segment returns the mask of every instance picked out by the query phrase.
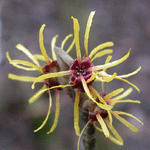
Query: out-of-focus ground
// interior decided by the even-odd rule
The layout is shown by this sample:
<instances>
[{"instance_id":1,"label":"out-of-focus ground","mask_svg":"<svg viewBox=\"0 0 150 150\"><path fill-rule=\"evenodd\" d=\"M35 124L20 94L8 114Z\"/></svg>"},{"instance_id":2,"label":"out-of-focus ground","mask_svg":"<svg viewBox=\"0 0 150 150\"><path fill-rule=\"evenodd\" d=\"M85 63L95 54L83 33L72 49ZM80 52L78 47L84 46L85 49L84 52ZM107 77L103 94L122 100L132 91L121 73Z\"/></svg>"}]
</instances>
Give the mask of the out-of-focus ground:
<instances>
[{"instance_id":1,"label":"out-of-focus ground","mask_svg":"<svg viewBox=\"0 0 150 150\"><path fill-rule=\"evenodd\" d=\"M128 79L140 88L141 93L138 93L135 89L128 98L142 101L140 105L127 103L127 104L117 106L115 110L123 110L131 113L140 119L144 122L144 126L133 119L127 117L127 119L139 129L139 133L134 133L127 128L121 123L114 118L114 125L124 140L124 146L121 147L114 144L104 137L105 136L97 131L97 150L101 149L104 150L134 150L148 150L150 147L150 92L149 93L150 85L150 13L150 0L128 0L124 1L116 0L95 0L91 1L87 0L74 1L58 0L1 0L0 3L1 6L0 11L2 27L1 28L2 33L1 37L0 58L1 65L0 68L0 150L72 150L76 150L77 138L75 134L73 126L73 104L72 102L65 92L61 92L61 111L58 125L56 129L52 134L48 135L46 133L51 127L53 120L55 108L52 108L52 113L47 124L42 130L37 133L33 132L42 122L46 115L48 103L48 95L46 93L33 104L29 106L28 99L42 86L38 83L35 90L31 90L31 83L27 83L10 80L7 77L9 72L19 75L37 75L39 74L24 71L16 68L9 64L6 58L5 53L9 50L11 58L18 59L24 58L24 54L18 51L15 47L17 43L21 43L26 47L34 54L40 52L38 41L38 35L40 27L44 22L46 26L44 34L45 45L49 55L51 55L50 43L53 36L59 33L59 37L56 45L59 46L61 42L67 34L73 33L71 16L78 18L80 25L81 44L83 50L83 40L86 23L89 14L92 10L96 10L90 34L89 45L89 50L104 42L111 41L115 43L113 56L113 60L121 58L131 48L131 55L125 62L116 67L107 70L110 74L117 71L118 75L130 73L135 70L140 66L142 66L141 71L136 75ZM110 92L118 88L123 87L126 89L130 87L128 84L115 80L112 82L105 85L105 91ZM96 60L94 64L103 64L107 56ZM75 50L70 53L74 58L76 57ZM99 84L98 84L96 88L100 93ZM81 141L80 148L82 150L83 146ZM55 101L55 97L53 97L53 101Z\"/></svg>"}]
</instances>

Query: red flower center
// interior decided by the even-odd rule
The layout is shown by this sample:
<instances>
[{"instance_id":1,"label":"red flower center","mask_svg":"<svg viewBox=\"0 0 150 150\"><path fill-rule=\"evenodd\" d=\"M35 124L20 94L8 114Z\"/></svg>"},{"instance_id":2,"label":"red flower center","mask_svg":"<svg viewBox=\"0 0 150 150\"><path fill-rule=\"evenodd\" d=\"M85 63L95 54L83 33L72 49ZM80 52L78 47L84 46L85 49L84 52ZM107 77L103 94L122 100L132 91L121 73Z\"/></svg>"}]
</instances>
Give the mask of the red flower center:
<instances>
[{"instance_id":1,"label":"red flower center","mask_svg":"<svg viewBox=\"0 0 150 150\"><path fill-rule=\"evenodd\" d=\"M96 113L99 113L102 118L104 119L108 117L108 113L107 110L102 110L100 114L99 112ZM91 113L89 115L89 120L96 121L97 121L96 115Z\"/></svg>"},{"instance_id":2,"label":"red flower center","mask_svg":"<svg viewBox=\"0 0 150 150\"><path fill-rule=\"evenodd\" d=\"M44 74L51 73L59 72L60 70L60 68L57 62L58 61L52 61L52 63L44 66L43 65L42 69L44 73ZM47 87L47 88L51 88L50 87L59 85L57 78L48 78L50 79L45 79L45 83Z\"/></svg>"},{"instance_id":3,"label":"red flower center","mask_svg":"<svg viewBox=\"0 0 150 150\"><path fill-rule=\"evenodd\" d=\"M72 71L73 69L73 73L71 77L71 81L72 83L76 83L75 87L81 86L82 84L82 82L80 76L81 74L84 78L86 82L92 75L92 72L88 70L89 68L93 66L93 65L90 60L91 59L87 59L83 60L80 64L79 62L76 58L71 65L70 68Z\"/></svg>"}]
</instances>

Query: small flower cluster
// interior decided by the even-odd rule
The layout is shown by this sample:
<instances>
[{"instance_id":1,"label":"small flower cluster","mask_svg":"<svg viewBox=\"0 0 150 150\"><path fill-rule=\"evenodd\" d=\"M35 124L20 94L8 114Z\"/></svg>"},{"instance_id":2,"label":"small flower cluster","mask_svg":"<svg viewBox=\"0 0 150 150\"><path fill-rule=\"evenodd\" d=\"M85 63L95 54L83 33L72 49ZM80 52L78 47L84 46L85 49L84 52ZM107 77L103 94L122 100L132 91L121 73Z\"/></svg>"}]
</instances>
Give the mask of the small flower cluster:
<instances>
[{"instance_id":1,"label":"small flower cluster","mask_svg":"<svg viewBox=\"0 0 150 150\"><path fill-rule=\"evenodd\" d=\"M40 29L39 34L39 44L41 51L42 54L34 54L34 55L26 48L23 45L19 44L16 45L16 48L21 51L25 54L31 59L32 63L28 61L21 60L15 59L17 60L12 60L9 55L9 52L6 53L6 56L10 64L12 64L14 67L28 71L38 71L43 75L50 73L55 73L60 71L60 68L58 63L57 62L56 54L55 54L54 50L56 43L56 42L58 35L56 35L52 38L51 45L52 54L53 60L48 57L44 44L43 32L45 27L45 24L43 24ZM44 92L48 91L49 95L49 107L46 118L45 119L42 124L38 129L34 130L34 132L36 132L43 128L43 127L46 123L49 117L51 108L52 106L52 100L51 95L50 88L53 88L55 86L59 86L59 82L57 77L55 77L52 79L48 78L41 81L40 82L44 83L43 87L29 99L29 103L31 104L37 100ZM58 87L57 89L56 87L56 109L54 122L49 132L46 133L48 134L52 132L53 132L57 125L58 121L59 113L60 109L59 94L59 90L61 90L62 89ZM33 82L35 81L37 77L25 76L21 76L13 74L9 73L11 74L8 74L8 78L15 80L26 82ZM61 46L62 49L65 45L65 44L70 37L72 37L72 34L70 34L62 41ZM73 40L66 52L68 53L73 48L74 44L74 40ZM39 61L42 61L46 63L44 66L41 66Z\"/></svg>"},{"instance_id":2,"label":"small flower cluster","mask_svg":"<svg viewBox=\"0 0 150 150\"><path fill-rule=\"evenodd\" d=\"M46 117L43 123L35 132L41 129L46 123L50 114L50 110L52 106L52 101L50 92L52 89L56 89L56 110L54 122L49 132L48 133L52 132L56 128L58 120L60 107L59 102L59 90L66 87L72 87L76 92L74 104L74 128L76 133L79 137L78 144L78 150L79 148L79 142L82 134L89 123L93 123L94 127L101 132L103 132L105 136L115 143L119 145L123 145L123 140L113 126L113 122L112 115L134 132L138 132L138 129L131 124L126 120L119 115L125 115L133 118L143 124L141 121L131 114L125 112L119 111L112 111L113 107L118 103L130 102L133 103L140 103L140 101L136 101L128 99L122 100L131 93L133 89L131 87L122 94L119 94L125 90L122 88L115 90L108 94L105 93L104 85L105 81L110 83L113 79L118 79L126 82L133 87L139 92L139 88L124 78L134 75L140 71L141 67L131 73L124 75L117 76L116 72L111 75L106 72L107 68L115 66L121 63L127 59L130 54L130 49L127 54L121 58L115 61L110 62L112 57L109 55L103 65L99 65L95 66L93 62L96 58L98 58L107 54L112 54L113 50L109 48L114 45L113 42L107 42L99 45L92 50L89 55L88 48L88 44L89 34L95 12L93 10L89 16L86 27L85 31L84 42L85 54L82 58L81 54L79 34L79 24L76 18L72 17L73 20L74 38L70 46L66 52L68 53L73 47L75 44L77 58L71 61L71 63L68 68L69 69L62 70L58 60L59 59L56 53L55 49L59 49L55 47L57 35L53 38L51 43L53 60L50 59L47 54L44 46L43 37L43 32L45 25L42 25L39 34L39 42L42 55L32 55L25 47L20 44L16 46L18 50L20 50L26 54L33 62L33 63L21 60L11 60L7 51L6 55L9 61L15 67L29 71L38 70L42 75L38 77L16 76L18 75L10 74L8 76L10 79L29 82L33 82L32 89L34 89L37 82L43 82L44 86L34 95L29 99L29 103L32 103L38 98L47 90L49 94L49 109ZM89 98L83 102L82 109L87 109L89 116L89 120L86 125L80 133L79 120L79 111L80 95L84 94ZM101 82L102 88L100 93L95 90L92 86L93 82ZM62 85L58 79L69 75L67 83ZM68 35L64 40L61 45L61 49L63 49L65 42L73 35ZM48 64L44 66L40 66L38 59L47 62ZM96 124L97 121L100 126L99 128ZM111 131L113 135L110 134L110 130Z\"/></svg>"}]
</instances>

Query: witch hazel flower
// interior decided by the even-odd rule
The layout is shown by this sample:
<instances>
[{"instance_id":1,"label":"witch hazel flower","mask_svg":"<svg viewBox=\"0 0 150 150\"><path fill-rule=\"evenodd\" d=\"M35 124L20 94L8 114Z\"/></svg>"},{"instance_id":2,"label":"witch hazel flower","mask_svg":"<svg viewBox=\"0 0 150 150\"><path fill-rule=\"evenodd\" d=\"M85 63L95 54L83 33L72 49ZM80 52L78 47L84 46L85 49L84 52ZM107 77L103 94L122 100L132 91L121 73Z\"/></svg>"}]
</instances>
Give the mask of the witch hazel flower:
<instances>
[{"instance_id":1,"label":"witch hazel flower","mask_svg":"<svg viewBox=\"0 0 150 150\"><path fill-rule=\"evenodd\" d=\"M83 109L88 109L89 115L89 120L85 126L82 130L78 140L77 149L79 150L79 145L80 139L84 131L88 125L89 123L93 123L94 127L99 131L104 133L105 137L110 139L113 142L117 144L122 146L123 144L123 140L119 134L113 126L113 124L112 126L113 120L112 115L117 119L131 130L134 132L138 132L138 129L126 120L119 115L123 115L131 117L135 119L143 125L143 123L137 118L133 115L129 113L120 111L115 111L111 109L109 110L102 109L95 104L92 100L86 100L83 106ZM115 106L117 103L136 103L140 104L140 101L136 100L126 99L123 100L123 98L127 97L132 91L134 89L130 88L128 89L122 94L120 94L120 93L124 91L123 87L118 89L106 95L103 91L99 94L96 90L92 89L91 88L93 95L95 95L96 102L100 102L99 98L101 98L102 97L105 102L109 105ZM98 122L101 127L101 128L96 125L96 122ZM119 93L120 95L118 95ZM110 132L111 130L111 134Z\"/></svg>"},{"instance_id":2,"label":"witch hazel flower","mask_svg":"<svg viewBox=\"0 0 150 150\"><path fill-rule=\"evenodd\" d=\"M93 97L90 90L88 89L90 88L97 77L99 73L98 71L100 70L109 68L117 65L121 63L127 59L128 58L130 54L130 49L127 54L120 59L117 60L112 62L107 63L103 65L99 65L95 66L92 61L99 57L103 56L107 54L111 54L114 50L108 48L114 46L113 42L107 42L99 45L92 50L90 54L88 52L88 44L89 34L95 12L96 11L92 11L89 16L86 27L85 31L84 42L85 54L82 58L81 55L80 42L79 33L79 24L77 19L73 17L71 17L73 20L74 37L77 57L72 63L67 71L62 71L55 73L48 73L38 77L34 81L32 85L32 89L36 88L35 87L35 83L48 79L53 78L65 76L71 76L69 82L68 80L68 84L64 85L54 86L49 89L56 88L61 87L61 88L70 86L75 88L77 89L76 96L74 104L74 116L75 122L74 120L75 125L74 125L76 133L79 137L80 133L79 128L77 124L78 124L79 120L79 110L78 106L80 101L80 95L81 93L85 93L93 102L97 104L100 108L108 110L112 109L113 106L109 105L102 99L101 103L98 103Z\"/></svg>"},{"instance_id":3,"label":"witch hazel flower","mask_svg":"<svg viewBox=\"0 0 150 150\"><path fill-rule=\"evenodd\" d=\"M52 38L51 45L52 54L53 60L48 57L44 44L44 41L43 32L46 25L44 24L43 24L40 29L39 32L39 43L40 49L42 54L34 54L34 55L26 48L21 44L17 44L16 48L20 51L21 51L30 58L32 62L21 60L15 59L17 60L12 60L9 55L9 52L6 53L6 56L10 64L12 64L14 67L28 71L39 71L39 73L44 75L45 74L55 72L59 72L60 70L60 68L57 62L56 53L55 55L54 49L58 35L57 35ZM42 81L39 82L42 82L44 84L42 88L37 92L29 99L29 103L31 104L37 100L45 91L48 91L49 95L49 106L47 114L45 119L40 127L33 131L36 132L43 128L47 121L49 117L51 108L52 106L52 102L51 93L49 88L53 87L54 86L58 86L59 84L58 77L51 79L46 79ZM53 132L57 125L58 121L60 108L59 99L59 92L60 88L56 88L56 106L55 117L54 122L49 132L46 133L48 134L52 132ZM9 73L8 76L9 79L21 81L26 82L34 82L38 77L25 76L21 76ZM62 41L61 46L61 48L63 48L65 44L70 37L72 37L72 34L70 34ZM74 44L74 39L73 41L67 51L66 50L67 53L73 48ZM40 65L39 61L43 61L48 64L46 64L43 66Z\"/></svg>"}]
</instances>

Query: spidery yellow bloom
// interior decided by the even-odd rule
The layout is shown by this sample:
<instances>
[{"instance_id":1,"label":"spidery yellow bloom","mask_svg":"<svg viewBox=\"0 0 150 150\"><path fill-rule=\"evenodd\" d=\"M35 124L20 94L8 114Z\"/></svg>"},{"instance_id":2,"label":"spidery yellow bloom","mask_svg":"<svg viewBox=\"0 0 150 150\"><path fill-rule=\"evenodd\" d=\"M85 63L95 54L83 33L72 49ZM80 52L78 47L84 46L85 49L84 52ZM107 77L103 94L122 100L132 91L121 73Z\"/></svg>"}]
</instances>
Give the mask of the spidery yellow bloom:
<instances>
[{"instance_id":1,"label":"spidery yellow bloom","mask_svg":"<svg viewBox=\"0 0 150 150\"><path fill-rule=\"evenodd\" d=\"M32 88L33 90L35 87L35 83L47 79L69 75L71 75L69 84L66 85L66 87L69 86L69 85L75 88L77 88L76 96L74 106L74 121L75 119L74 127L77 135L80 135L79 126L78 128L79 116L79 108L77 107L79 103L80 95L81 92L85 92L88 97L101 108L104 109L108 110L112 109L112 105L107 105L105 101L101 98L101 103L98 103L93 97L89 89L95 79L97 79L101 80L101 72L99 72L99 70L103 70L103 71L108 68L115 66L121 63L126 60L129 57L130 53L130 49L128 52L125 56L118 60L111 62L106 63L103 65L99 65L95 66L92 61L99 57L103 56L107 54L110 54L114 51L108 47L110 47L114 46L113 42L107 42L99 45L92 50L90 54L89 55L88 48L88 44L89 34L95 12L96 11L92 11L89 16L86 27L85 31L84 42L85 54L82 58L81 53L80 44L79 31L80 29L78 21L76 18L72 17L73 21L74 36L75 42L76 51L77 59L74 60L70 67L70 70L58 72L59 73L48 73L38 77L34 81ZM62 86L60 84L59 87L65 87L64 85ZM115 78L114 76L110 77L108 78ZM52 88L57 88L58 86L56 86ZM105 80L105 79L106 78L102 79Z\"/></svg>"},{"instance_id":2,"label":"spidery yellow bloom","mask_svg":"<svg viewBox=\"0 0 150 150\"><path fill-rule=\"evenodd\" d=\"M39 44L42 55L41 54L37 54L33 55L29 50L22 45L21 44L17 44L16 48L21 51L25 54L30 58L32 62L21 60L15 59L17 60L12 60L10 57L8 51L6 54L7 59L8 59L10 64L11 64L17 68L22 69L28 71L39 71L41 75L42 73L44 76L44 74L56 72L60 71L60 68L57 62L56 56L54 50L54 49L58 35L57 35L52 38L51 45L52 54L53 60L48 57L44 44L43 33L44 27L45 29L45 24L43 24L40 29L39 32ZM46 123L49 117L51 108L52 106L52 100L50 91L51 87L55 86L59 86L59 83L57 77L56 78L50 79L49 78L42 80L44 81L38 81L44 83L43 87L29 99L29 102L30 104L34 102L46 91L48 91L49 95L49 106L47 114L45 119L40 127L33 132L35 132L39 131ZM58 121L59 113L60 109L59 98L59 92L60 88L56 88L56 106L55 117L54 122L49 132L46 133L48 134L52 132L53 132L57 125ZM27 82L34 82L38 77L25 76L21 76L13 74L10 73L8 76L9 79ZM70 34L62 41L61 48L63 48L65 44L70 37L72 37L72 34ZM73 48L74 44L74 39L67 51L68 52ZM46 62L47 64L43 66L40 66L39 60L42 61Z\"/></svg>"},{"instance_id":3,"label":"spidery yellow bloom","mask_svg":"<svg viewBox=\"0 0 150 150\"><path fill-rule=\"evenodd\" d=\"M106 110L99 107L91 100L86 100L84 106L82 106L88 108L89 112L89 121L82 130L78 140L78 146L77 144L78 150L79 150L79 144L82 134L89 123L93 123L94 127L101 132L103 132L105 136L115 143L119 145L123 145L123 140L115 129L112 124L113 122L112 115L116 118L131 130L134 132L139 132L137 131L139 130L126 120L119 115L125 115L131 117L135 119L143 125L143 123L138 119L134 116L132 114L120 111ZM136 103L140 104L140 101L136 100L131 100L129 99L121 100L126 97L131 93L133 89L131 88L127 89L123 94L119 95L117 95L124 91L124 89L122 88L115 90L112 92L106 95L104 94L106 93L101 92L100 96L99 93L91 87L90 88L92 89L90 89L95 97L95 100L100 103L102 101L98 98L102 97L105 102L109 105L113 106L118 103L126 103L124 102ZM98 122L100 124L101 128L100 128L94 123ZM111 135L110 132L111 131L114 136Z\"/></svg>"}]
</instances>

